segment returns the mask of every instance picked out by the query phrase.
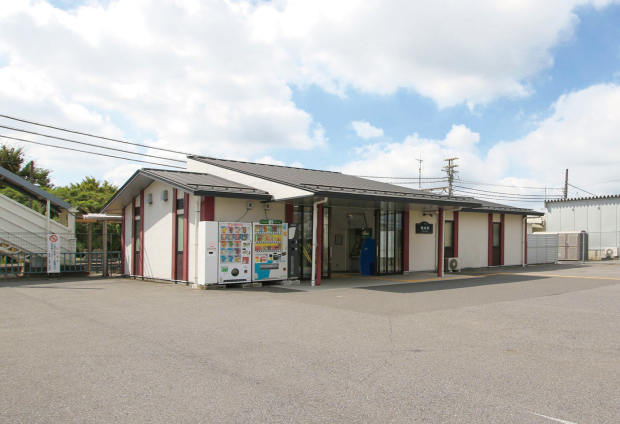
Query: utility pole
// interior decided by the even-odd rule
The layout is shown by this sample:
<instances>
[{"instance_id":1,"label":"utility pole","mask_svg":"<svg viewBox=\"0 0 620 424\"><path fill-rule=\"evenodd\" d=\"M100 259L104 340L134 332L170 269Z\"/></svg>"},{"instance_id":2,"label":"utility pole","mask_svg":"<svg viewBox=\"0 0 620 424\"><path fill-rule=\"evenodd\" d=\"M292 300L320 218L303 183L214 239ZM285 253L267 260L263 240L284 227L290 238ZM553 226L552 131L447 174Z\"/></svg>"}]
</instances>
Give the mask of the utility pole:
<instances>
[{"instance_id":1,"label":"utility pole","mask_svg":"<svg viewBox=\"0 0 620 424\"><path fill-rule=\"evenodd\" d=\"M567 200L568 190L568 169L566 169L565 181L564 192L564 200Z\"/></svg>"},{"instance_id":2,"label":"utility pole","mask_svg":"<svg viewBox=\"0 0 620 424\"><path fill-rule=\"evenodd\" d=\"M459 159L458 158L454 157L456 158L451 158L443 160L448 162L448 165L442 168L447 172L449 186L448 187L448 193L449 195L453 195L453 183L455 175L459 172L454 169L459 166L458 165L454 165L454 161Z\"/></svg>"},{"instance_id":3,"label":"utility pole","mask_svg":"<svg viewBox=\"0 0 620 424\"><path fill-rule=\"evenodd\" d=\"M421 159L422 157L420 153L420 159L416 159L419 163L419 190L422 190L421 181L421 174L422 164L423 160Z\"/></svg>"}]
</instances>

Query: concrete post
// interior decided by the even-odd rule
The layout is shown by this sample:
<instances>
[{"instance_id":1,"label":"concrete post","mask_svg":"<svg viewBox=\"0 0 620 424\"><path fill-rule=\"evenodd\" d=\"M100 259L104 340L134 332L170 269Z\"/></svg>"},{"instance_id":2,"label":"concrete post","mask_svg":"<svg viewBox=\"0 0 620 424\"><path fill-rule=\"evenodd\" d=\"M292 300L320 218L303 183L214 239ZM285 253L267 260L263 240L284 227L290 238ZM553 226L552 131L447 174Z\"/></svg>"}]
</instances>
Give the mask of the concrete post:
<instances>
[{"instance_id":1,"label":"concrete post","mask_svg":"<svg viewBox=\"0 0 620 424\"><path fill-rule=\"evenodd\" d=\"M92 223L88 222L87 233L87 254L88 268L89 272L92 271Z\"/></svg>"},{"instance_id":2,"label":"concrete post","mask_svg":"<svg viewBox=\"0 0 620 424\"><path fill-rule=\"evenodd\" d=\"M107 220L103 220L103 239L102 244L103 242L102 263L102 276L107 278L108 274L108 248L107 225Z\"/></svg>"}]
</instances>

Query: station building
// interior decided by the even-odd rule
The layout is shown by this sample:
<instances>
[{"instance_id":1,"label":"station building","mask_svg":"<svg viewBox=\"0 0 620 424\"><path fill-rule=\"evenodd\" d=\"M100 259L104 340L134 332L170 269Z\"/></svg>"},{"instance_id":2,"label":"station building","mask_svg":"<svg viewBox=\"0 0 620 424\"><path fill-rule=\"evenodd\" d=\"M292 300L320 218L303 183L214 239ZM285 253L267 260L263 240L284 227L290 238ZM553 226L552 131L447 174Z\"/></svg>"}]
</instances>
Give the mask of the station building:
<instances>
[{"instance_id":1,"label":"station building","mask_svg":"<svg viewBox=\"0 0 620 424\"><path fill-rule=\"evenodd\" d=\"M200 221L255 222L262 220L277 220L298 225L300 240L299 270L301 279L310 279L317 284L329 284L329 279L337 273L360 273L360 263L352 253L362 236L375 239L374 275L387 275L421 271L433 271L443 276L445 258L457 258L460 269L526 264L526 217L543 215L539 212L465 197L440 195L335 172L226 160L189 155L186 171L143 169L137 171L118 191L102 210L106 213L122 215L122 273L129 276L198 283L199 246L198 227Z\"/></svg>"}]
</instances>

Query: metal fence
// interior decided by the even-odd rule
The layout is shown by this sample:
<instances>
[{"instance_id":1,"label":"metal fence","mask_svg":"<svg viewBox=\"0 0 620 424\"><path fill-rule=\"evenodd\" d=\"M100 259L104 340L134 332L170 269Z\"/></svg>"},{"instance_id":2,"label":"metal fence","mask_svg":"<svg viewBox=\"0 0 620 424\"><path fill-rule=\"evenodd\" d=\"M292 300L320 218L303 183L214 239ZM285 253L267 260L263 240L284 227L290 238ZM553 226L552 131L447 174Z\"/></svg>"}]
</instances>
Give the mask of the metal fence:
<instances>
[{"instance_id":1,"label":"metal fence","mask_svg":"<svg viewBox=\"0 0 620 424\"><path fill-rule=\"evenodd\" d=\"M34 274L47 274L47 253L0 253L0 277L19 276ZM85 272L98 274L103 272L103 252L97 252L91 253L83 252L75 253L61 253L60 264L60 273L68 273ZM108 274L120 274L121 268L121 252L115 251L107 253Z\"/></svg>"},{"instance_id":2,"label":"metal fence","mask_svg":"<svg viewBox=\"0 0 620 424\"><path fill-rule=\"evenodd\" d=\"M558 262L559 251L558 240L558 234L538 234L534 233L527 235L527 264L542 264Z\"/></svg>"}]
</instances>

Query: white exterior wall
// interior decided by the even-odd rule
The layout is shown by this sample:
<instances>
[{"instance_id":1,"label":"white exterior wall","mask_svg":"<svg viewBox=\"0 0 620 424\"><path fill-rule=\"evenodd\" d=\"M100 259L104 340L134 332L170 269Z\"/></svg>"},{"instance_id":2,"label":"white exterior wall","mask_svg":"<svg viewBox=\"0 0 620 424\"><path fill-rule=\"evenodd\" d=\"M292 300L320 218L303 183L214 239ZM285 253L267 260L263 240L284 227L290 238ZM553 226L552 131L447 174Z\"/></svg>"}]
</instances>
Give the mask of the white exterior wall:
<instances>
[{"instance_id":1,"label":"white exterior wall","mask_svg":"<svg viewBox=\"0 0 620 424\"><path fill-rule=\"evenodd\" d=\"M432 212L432 217L428 215L423 217L422 212L414 211L409 211L409 271L432 271L436 270L436 265L438 225L438 213ZM415 228L417 223L424 221L433 224L433 234L416 234Z\"/></svg>"},{"instance_id":2,"label":"white exterior wall","mask_svg":"<svg viewBox=\"0 0 620 424\"><path fill-rule=\"evenodd\" d=\"M187 171L206 173L213 175L255 188L266 191L273 196L275 200L297 197L309 196L313 193L266 180L234 171L229 170L187 158Z\"/></svg>"},{"instance_id":3,"label":"white exterior wall","mask_svg":"<svg viewBox=\"0 0 620 424\"><path fill-rule=\"evenodd\" d=\"M524 238L523 219L521 215L513 215L505 214L505 223L504 258L504 265L508 266L511 265L521 265L523 257L523 246Z\"/></svg>"},{"instance_id":4,"label":"white exterior wall","mask_svg":"<svg viewBox=\"0 0 620 424\"><path fill-rule=\"evenodd\" d=\"M215 221L232 222L257 222L265 219L276 220L280 220L284 221L285 217L285 203L277 202L270 203L270 210L265 212L264 206L265 204L255 200L228 198L215 198ZM246 206L248 201L252 201L253 205L252 210L248 211Z\"/></svg>"},{"instance_id":5,"label":"white exterior wall","mask_svg":"<svg viewBox=\"0 0 620 424\"><path fill-rule=\"evenodd\" d=\"M488 266L488 213L471 213L459 212L459 257L462 268L479 268Z\"/></svg>"},{"instance_id":6,"label":"white exterior wall","mask_svg":"<svg viewBox=\"0 0 620 424\"><path fill-rule=\"evenodd\" d=\"M144 208L144 240L143 247L144 255L144 276L146 277L170 279L172 275L172 233L173 229L172 216L172 210L174 203L174 199L172 199L172 189L169 185L155 181L144 190L145 203ZM168 190L170 200L166 201L161 200L161 191ZM146 200L148 194L152 194L152 204L147 203Z\"/></svg>"}]
</instances>

